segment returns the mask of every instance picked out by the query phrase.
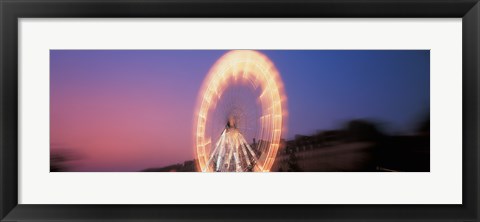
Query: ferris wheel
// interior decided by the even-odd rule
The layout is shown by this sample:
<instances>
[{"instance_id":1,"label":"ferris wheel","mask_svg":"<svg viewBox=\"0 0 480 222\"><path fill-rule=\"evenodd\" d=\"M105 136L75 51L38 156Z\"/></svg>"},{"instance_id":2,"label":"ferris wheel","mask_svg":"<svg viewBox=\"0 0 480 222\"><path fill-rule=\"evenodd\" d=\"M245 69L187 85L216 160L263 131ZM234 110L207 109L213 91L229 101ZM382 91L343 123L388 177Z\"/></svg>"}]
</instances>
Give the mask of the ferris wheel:
<instances>
[{"instance_id":1,"label":"ferris wheel","mask_svg":"<svg viewBox=\"0 0 480 222\"><path fill-rule=\"evenodd\" d=\"M195 116L194 138L197 163L198 170L202 172L246 172L250 171L263 172L268 172L273 164L284 133L287 113L286 108L286 98L280 76L274 64L264 55L256 51L246 50L235 50L227 53L220 58L210 70L205 79L199 94Z\"/></svg>"}]
</instances>

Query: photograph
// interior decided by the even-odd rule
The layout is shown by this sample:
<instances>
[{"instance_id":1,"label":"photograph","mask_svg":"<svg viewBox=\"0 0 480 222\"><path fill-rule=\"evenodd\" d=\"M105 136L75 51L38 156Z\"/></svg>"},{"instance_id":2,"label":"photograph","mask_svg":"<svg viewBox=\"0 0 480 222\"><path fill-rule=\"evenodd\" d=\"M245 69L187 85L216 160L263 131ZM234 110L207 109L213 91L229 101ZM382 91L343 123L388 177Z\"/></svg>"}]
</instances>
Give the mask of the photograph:
<instances>
[{"instance_id":1,"label":"photograph","mask_svg":"<svg viewBox=\"0 0 480 222\"><path fill-rule=\"evenodd\" d=\"M211 50L104 50L51 49L50 57L50 172L229 172L299 173L308 172L430 172L430 50L279 50L245 49Z\"/></svg>"}]
</instances>

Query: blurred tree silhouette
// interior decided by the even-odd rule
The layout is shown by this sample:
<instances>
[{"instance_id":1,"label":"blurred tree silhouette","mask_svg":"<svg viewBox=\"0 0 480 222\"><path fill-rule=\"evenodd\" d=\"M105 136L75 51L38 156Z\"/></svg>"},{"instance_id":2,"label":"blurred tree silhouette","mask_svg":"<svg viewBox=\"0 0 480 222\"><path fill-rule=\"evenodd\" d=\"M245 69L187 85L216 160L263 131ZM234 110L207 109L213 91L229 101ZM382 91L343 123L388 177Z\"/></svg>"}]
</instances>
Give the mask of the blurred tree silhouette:
<instances>
[{"instance_id":1,"label":"blurred tree silhouette","mask_svg":"<svg viewBox=\"0 0 480 222\"><path fill-rule=\"evenodd\" d=\"M346 130L347 137L351 140L356 141L378 141L384 137L385 135L378 128L376 124L370 121L364 120L352 120L347 123Z\"/></svg>"},{"instance_id":2,"label":"blurred tree silhouette","mask_svg":"<svg viewBox=\"0 0 480 222\"><path fill-rule=\"evenodd\" d=\"M427 116L423 118L417 128L417 133L422 134L429 134L430 130L430 118L429 113Z\"/></svg>"},{"instance_id":3,"label":"blurred tree silhouette","mask_svg":"<svg viewBox=\"0 0 480 222\"><path fill-rule=\"evenodd\" d=\"M82 156L68 149L52 149L50 152L50 172L66 172L71 171L71 170L73 166L71 162L71 161L78 160L82 158Z\"/></svg>"}]
</instances>

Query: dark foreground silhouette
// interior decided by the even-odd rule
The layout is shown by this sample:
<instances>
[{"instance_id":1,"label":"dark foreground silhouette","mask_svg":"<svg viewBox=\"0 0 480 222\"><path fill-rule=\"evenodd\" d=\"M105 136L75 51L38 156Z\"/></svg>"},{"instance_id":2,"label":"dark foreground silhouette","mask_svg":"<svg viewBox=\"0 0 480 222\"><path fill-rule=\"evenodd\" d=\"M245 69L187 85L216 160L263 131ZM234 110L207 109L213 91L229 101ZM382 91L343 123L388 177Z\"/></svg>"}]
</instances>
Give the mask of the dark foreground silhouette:
<instances>
[{"instance_id":1,"label":"dark foreground silhouette","mask_svg":"<svg viewBox=\"0 0 480 222\"><path fill-rule=\"evenodd\" d=\"M430 123L428 118L419 123L416 130L408 134L396 135L388 135L380 131L378 125L372 121L364 120L351 120L341 129L325 131L320 131L312 135L297 135L293 140L283 141L271 171L276 172L372 172L376 171L389 172L430 172ZM190 160L183 163L157 168L149 168L141 171L148 172L195 172L195 160Z\"/></svg>"}]
</instances>

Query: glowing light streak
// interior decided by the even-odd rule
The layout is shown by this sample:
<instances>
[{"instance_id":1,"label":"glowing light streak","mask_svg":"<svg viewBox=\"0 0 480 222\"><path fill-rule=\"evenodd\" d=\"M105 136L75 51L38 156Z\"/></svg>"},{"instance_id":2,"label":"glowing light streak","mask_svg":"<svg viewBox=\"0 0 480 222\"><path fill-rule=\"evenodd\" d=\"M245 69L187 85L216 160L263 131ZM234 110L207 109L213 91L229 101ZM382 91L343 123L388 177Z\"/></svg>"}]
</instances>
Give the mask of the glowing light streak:
<instances>
[{"instance_id":1,"label":"glowing light streak","mask_svg":"<svg viewBox=\"0 0 480 222\"><path fill-rule=\"evenodd\" d=\"M279 146L281 136L286 130L285 123L286 113L286 98L280 76L272 62L265 56L258 52L246 50L238 50L229 52L220 58L211 69L204 82L198 98L195 126L195 149L197 157L197 165L199 170L205 172L212 171L214 162L216 171L244 171L246 166L253 166L254 171L268 172L272 165ZM210 111L222 97L223 92L234 82L239 80L248 83L254 89L260 86L261 94L258 99L261 109L260 125L255 136L259 140L255 145L255 151L245 139L241 132L244 128L224 130L221 135L206 135L206 124L211 117ZM212 151L211 148L211 141L205 141L205 138L213 138L218 138ZM236 165L231 165L232 157ZM261 156L257 157L256 151Z\"/></svg>"}]
</instances>

